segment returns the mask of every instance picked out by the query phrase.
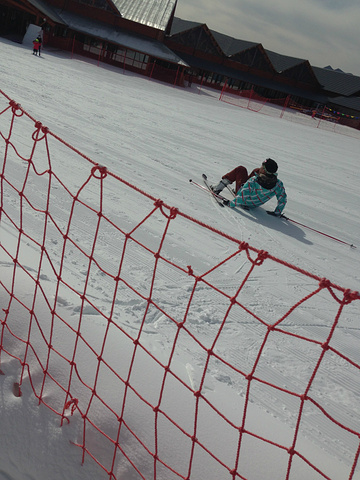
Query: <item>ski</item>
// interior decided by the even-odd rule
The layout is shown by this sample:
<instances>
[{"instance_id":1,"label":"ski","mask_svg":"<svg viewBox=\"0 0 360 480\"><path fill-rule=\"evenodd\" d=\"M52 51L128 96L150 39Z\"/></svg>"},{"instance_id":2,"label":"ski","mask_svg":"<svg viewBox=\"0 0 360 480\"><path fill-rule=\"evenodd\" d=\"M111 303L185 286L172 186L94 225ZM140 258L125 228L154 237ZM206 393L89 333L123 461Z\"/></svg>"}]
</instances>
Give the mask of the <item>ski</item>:
<instances>
[{"instance_id":1,"label":"ski","mask_svg":"<svg viewBox=\"0 0 360 480\"><path fill-rule=\"evenodd\" d=\"M228 185L226 185L226 188L230 193L233 199L234 198L236 197L235 191ZM203 173L202 176L204 180L204 182L207 186L209 188L208 182L207 175ZM220 197L226 198L224 197L220 195Z\"/></svg>"},{"instance_id":2,"label":"ski","mask_svg":"<svg viewBox=\"0 0 360 480\"><path fill-rule=\"evenodd\" d=\"M222 207L226 206L223 203L224 200L229 201L229 199L219 194L214 193L210 187L206 174L202 174L203 182L204 180L204 185L201 185L191 179L188 181L195 186L212 195L218 204L218 205ZM249 210L249 207L240 205L238 205L238 208L240 208L244 210ZM235 196L232 190L230 190L232 194L235 199Z\"/></svg>"},{"instance_id":3,"label":"ski","mask_svg":"<svg viewBox=\"0 0 360 480\"><path fill-rule=\"evenodd\" d=\"M221 195L217 194L216 194L212 191L208 182L206 174L203 173L202 175L205 184L212 194L223 201L224 200L228 200L227 198ZM236 195L232 189L227 185L226 188L228 189L234 199L236 196ZM238 205L238 207L244 210L249 210L249 207L248 207L244 205ZM223 202L221 205L223 206Z\"/></svg>"},{"instance_id":4,"label":"ski","mask_svg":"<svg viewBox=\"0 0 360 480\"><path fill-rule=\"evenodd\" d=\"M205 173L203 173L202 176L204 183L206 187L215 199L218 204L222 207L224 207L223 201L224 197L213 192L209 183L207 177Z\"/></svg>"},{"instance_id":5,"label":"ski","mask_svg":"<svg viewBox=\"0 0 360 480\"><path fill-rule=\"evenodd\" d=\"M216 194L207 186L202 185L190 179L189 181L190 183L198 188L202 189L205 192L211 195L212 195L219 205L219 206L224 207L222 201L225 200L225 197Z\"/></svg>"}]
</instances>

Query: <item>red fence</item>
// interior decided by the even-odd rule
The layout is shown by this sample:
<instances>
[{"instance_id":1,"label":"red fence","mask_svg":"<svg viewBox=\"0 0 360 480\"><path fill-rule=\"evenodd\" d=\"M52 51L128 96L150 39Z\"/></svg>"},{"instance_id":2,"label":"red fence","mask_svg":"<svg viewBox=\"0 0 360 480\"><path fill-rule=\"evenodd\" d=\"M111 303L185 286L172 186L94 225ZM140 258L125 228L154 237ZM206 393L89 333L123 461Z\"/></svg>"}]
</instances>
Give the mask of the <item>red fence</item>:
<instances>
[{"instance_id":1,"label":"red fence","mask_svg":"<svg viewBox=\"0 0 360 480\"><path fill-rule=\"evenodd\" d=\"M307 107L299 103L290 95L285 94L280 98L269 98L257 93L255 85L246 89L236 90L230 87L225 84L218 99L227 103L271 116L307 125L325 130L328 130L354 137L360 138L360 118L349 115L345 115L325 105L321 105L316 108Z\"/></svg>"},{"instance_id":2,"label":"red fence","mask_svg":"<svg viewBox=\"0 0 360 480\"><path fill-rule=\"evenodd\" d=\"M0 106L1 164L0 248L1 272L0 291L1 306L0 367L3 375L15 361L20 374L13 393L20 396L24 382L29 383L36 398L64 420L81 424L79 439L73 442L81 448L83 461L95 461L107 478L178 479L332 479L359 479L359 352L354 321L358 322L360 294L331 283L213 229L156 199L91 161L30 116L1 91ZM203 264L186 251L186 233L202 242L221 242L226 252L216 264ZM290 304L284 291L276 289L276 271L283 271L297 290L296 302ZM120 201L125 192L138 202L137 216L128 217L120 206L115 216L109 205ZM183 237L184 252L172 246L175 231ZM236 285L222 274L237 268ZM71 159L72 172L64 171L64 158Z\"/></svg>"}]
</instances>

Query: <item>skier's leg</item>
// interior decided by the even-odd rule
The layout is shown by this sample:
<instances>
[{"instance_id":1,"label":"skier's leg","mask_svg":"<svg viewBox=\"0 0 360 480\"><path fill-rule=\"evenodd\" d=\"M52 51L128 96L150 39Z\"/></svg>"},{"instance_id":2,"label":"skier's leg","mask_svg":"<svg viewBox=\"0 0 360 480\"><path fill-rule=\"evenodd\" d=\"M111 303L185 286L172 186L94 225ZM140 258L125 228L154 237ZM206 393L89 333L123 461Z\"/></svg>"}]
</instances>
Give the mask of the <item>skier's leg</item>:
<instances>
[{"instance_id":1,"label":"skier's leg","mask_svg":"<svg viewBox=\"0 0 360 480\"><path fill-rule=\"evenodd\" d=\"M222 178L219 183L215 185L211 185L211 187L210 187L214 193L219 194L225 187L231 183L230 180L226 179L227 178Z\"/></svg>"},{"instance_id":2,"label":"skier's leg","mask_svg":"<svg viewBox=\"0 0 360 480\"><path fill-rule=\"evenodd\" d=\"M238 191L241 187L248 179L249 178L248 173L246 167L242 166L239 166L234 169L228 173L223 176L223 180L228 180L230 184L231 183L236 182L236 188L235 193L239 192Z\"/></svg>"}]
</instances>

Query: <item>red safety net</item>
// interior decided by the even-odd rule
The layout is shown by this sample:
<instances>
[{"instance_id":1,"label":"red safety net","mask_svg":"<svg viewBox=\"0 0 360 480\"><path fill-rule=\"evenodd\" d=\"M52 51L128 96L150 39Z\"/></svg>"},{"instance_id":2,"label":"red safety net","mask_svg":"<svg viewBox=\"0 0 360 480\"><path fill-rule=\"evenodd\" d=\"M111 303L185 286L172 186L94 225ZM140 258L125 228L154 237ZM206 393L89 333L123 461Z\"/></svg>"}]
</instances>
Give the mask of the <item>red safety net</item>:
<instances>
[{"instance_id":1,"label":"red safety net","mask_svg":"<svg viewBox=\"0 0 360 480\"><path fill-rule=\"evenodd\" d=\"M344 115L324 105L320 105L315 108L312 106L307 106L298 102L295 96L283 94L276 98L270 98L257 93L256 89L265 90L251 85L248 88L236 89L225 84L222 89L219 99L226 103L266 115L283 119L323 130L331 131L352 137L359 138L359 118L348 115Z\"/></svg>"},{"instance_id":2,"label":"red safety net","mask_svg":"<svg viewBox=\"0 0 360 480\"><path fill-rule=\"evenodd\" d=\"M55 135L1 91L0 125L1 145L1 241L0 256L3 272L0 284L1 312L0 368L4 375L10 362L19 364L19 379L14 386L14 394L20 396L25 380L38 400L65 421L81 423L79 438L75 443L82 451L82 461L95 461L110 479L128 478L120 472L133 470L131 478L156 479L264 479L271 463L276 463L276 479L304 478L339 478L332 465L318 459L325 444L334 460L340 451L343 479L359 478L359 424L357 387L360 370L357 338L350 335L353 322L358 321L359 294L331 283L209 227L144 192L100 166ZM186 251L186 236L223 246L221 259L208 266ZM275 290L279 270L297 292L296 301L289 305L285 291ZM129 218L119 205L124 195L132 196L140 208ZM229 268L236 272L236 285L222 274ZM63 158L72 159L72 172L63 172ZM182 239L182 252L174 243L175 234ZM108 205L118 202L117 216ZM287 424L287 433L279 434L280 425ZM220 401L216 390L224 392ZM179 361L188 357L187 366ZM272 425L277 418L279 430ZM307 447L309 438L315 447Z\"/></svg>"}]
</instances>

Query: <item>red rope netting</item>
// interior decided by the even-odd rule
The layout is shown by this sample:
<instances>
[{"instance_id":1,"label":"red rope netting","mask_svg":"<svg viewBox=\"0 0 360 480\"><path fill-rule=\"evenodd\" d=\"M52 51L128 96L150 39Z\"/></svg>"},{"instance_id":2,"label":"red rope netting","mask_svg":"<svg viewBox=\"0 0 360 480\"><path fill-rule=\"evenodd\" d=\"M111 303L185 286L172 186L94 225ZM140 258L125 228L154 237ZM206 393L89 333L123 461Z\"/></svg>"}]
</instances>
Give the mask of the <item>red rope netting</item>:
<instances>
[{"instance_id":1,"label":"red rope netting","mask_svg":"<svg viewBox=\"0 0 360 480\"><path fill-rule=\"evenodd\" d=\"M331 283L213 229L154 198L92 161L34 119L1 91L4 108L0 108L1 162L1 266L1 310L0 371L5 375L12 362L19 366L19 380L14 386L14 394L20 396L26 380L37 399L64 420L81 424L76 444L83 450L83 461L89 455L110 478L119 479L131 469L144 479L263 478L275 463L277 479L311 478L359 478L359 352L354 321L358 319L359 294ZM215 263L186 252L187 236L218 245L220 238L226 252ZM120 203L125 194L140 205L130 217ZM72 160L72 172L62 172L63 159ZM286 270L287 288L276 285ZM337 456L341 457L341 475L334 470ZM321 460L324 443L331 461ZM113 202L120 204L116 216ZM237 272L230 280L227 271Z\"/></svg>"},{"instance_id":2,"label":"red rope netting","mask_svg":"<svg viewBox=\"0 0 360 480\"><path fill-rule=\"evenodd\" d=\"M286 120L324 130L332 131L341 134L358 138L359 136L359 118L354 116L341 114L340 112L335 112L333 109L323 106L316 108L300 104L290 95L283 94L283 96L278 98L268 98L256 93L256 87L247 85L247 88L239 89L225 83L218 99L232 105L273 117L286 119ZM351 128L345 128L346 125Z\"/></svg>"}]
</instances>

